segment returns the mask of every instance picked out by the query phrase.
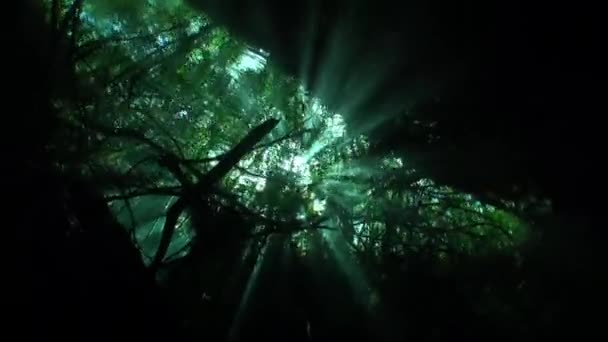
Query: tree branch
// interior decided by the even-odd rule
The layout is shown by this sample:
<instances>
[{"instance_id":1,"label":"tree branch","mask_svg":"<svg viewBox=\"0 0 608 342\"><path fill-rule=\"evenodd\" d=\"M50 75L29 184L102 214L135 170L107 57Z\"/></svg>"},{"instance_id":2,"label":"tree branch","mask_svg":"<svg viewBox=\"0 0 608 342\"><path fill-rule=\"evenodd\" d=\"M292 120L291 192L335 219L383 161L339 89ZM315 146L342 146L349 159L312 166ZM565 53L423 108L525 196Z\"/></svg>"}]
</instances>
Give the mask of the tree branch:
<instances>
[{"instance_id":1,"label":"tree branch","mask_svg":"<svg viewBox=\"0 0 608 342\"><path fill-rule=\"evenodd\" d=\"M162 146L158 144L152 140L146 137L138 131L133 129L125 128L118 128L108 127L97 123L89 122L83 122L84 125L103 134L109 137L125 138L143 143L147 145L151 148L157 152L162 155L171 155L171 152L167 150Z\"/></svg>"},{"instance_id":2,"label":"tree branch","mask_svg":"<svg viewBox=\"0 0 608 342\"><path fill-rule=\"evenodd\" d=\"M135 40L142 39L153 38L161 34L166 33L180 29L184 28L186 26L183 24L178 24L166 29L164 29L151 33L143 33L125 37L120 35L98 39L91 40L81 44L78 48L80 52L76 55L76 59L79 60L85 58L89 55L102 48L107 44L116 43L123 43L130 42Z\"/></svg>"},{"instance_id":3,"label":"tree branch","mask_svg":"<svg viewBox=\"0 0 608 342\"><path fill-rule=\"evenodd\" d=\"M157 252L150 266L150 271L155 273L161 265L166 254L172 238L178 218L187 207L195 203L200 203L200 198L208 193L214 185L224 177L244 156L252 150L255 145L277 125L279 121L275 119L269 119L253 129L235 146L220 159L217 165L204 175L195 185L183 189L183 193L168 211L162 233L161 238Z\"/></svg>"},{"instance_id":4,"label":"tree branch","mask_svg":"<svg viewBox=\"0 0 608 342\"><path fill-rule=\"evenodd\" d=\"M265 143L259 144L254 147L254 151L255 150L266 148L281 142L287 140L300 136L308 132L312 132L314 130L310 129L301 129L303 130L296 131L279 138L276 139L267 143Z\"/></svg>"},{"instance_id":5,"label":"tree branch","mask_svg":"<svg viewBox=\"0 0 608 342\"><path fill-rule=\"evenodd\" d=\"M245 155L253 150L255 145L279 123L279 120L275 119L268 119L248 133L240 142L229 151L223 155L218 164L211 169L197 185L198 190L204 189L214 184L226 175Z\"/></svg>"},{"instance_id":6,"label":"tree branch","mask_svg":"<svg viewBox=\"0 0 608 342\"><path fill-rule=\"evenodd\" d=\"M163 227L161 238L158 248L153 260L148 269L154 274L161 265L164 258L167 252L180 215L186 209L187 203L184 196L182 196L170 207L166 215L165 223Z\"/></svg>"},{"instance_id":7,"label":"tree branch","mask_svg":"<svg viewBox=\"0 0 608 342\"><path fill-rule=\"evenodd\" d=\"M246 169L246 168L238 166L235 166L235 170L236 169L245 174L255 177L266 179L268 179L268 176L263 175L255 173Z\"/></svg>"},{"instance_id":8,"label":"tree branch","mask_svg":"<svg viewBox=\"0 0 608 342\"><path fill-rule=\"evenodd\" d=\"M181 194L181 187L156 187L158 188L153 188L138 190L117 195L104 196L105 200L109 202L120 200L127 200L139 197L151 195L156 195L177 196Z\"/></svg>"}]
</instances>

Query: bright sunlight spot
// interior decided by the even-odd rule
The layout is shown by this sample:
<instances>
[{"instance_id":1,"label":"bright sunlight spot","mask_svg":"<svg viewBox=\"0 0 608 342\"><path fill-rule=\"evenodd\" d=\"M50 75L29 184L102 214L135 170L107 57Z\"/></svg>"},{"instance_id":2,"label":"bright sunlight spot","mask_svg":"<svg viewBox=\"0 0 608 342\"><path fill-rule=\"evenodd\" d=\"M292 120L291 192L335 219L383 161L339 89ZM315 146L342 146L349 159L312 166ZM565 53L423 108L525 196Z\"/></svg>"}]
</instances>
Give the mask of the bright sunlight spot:
<instances>
[{"instance_id":1,"label":"bright sunlight spot","mask_svg":"<svg viewBox=\"0 0 608 342\"><path fill-rule=\"evenodd\" d=\"M312 208L315 213L320 214L324 212L326 204L326 200L322 200L314 199Z\"/></svg>"},{"instance_id":2,"label":"bright sunlight spot","mask_svg":"<svg viewBox=\"0 0 608 342\"><path fill-rule=\"evenodd\" d=\"M246 50L239 58L239 59L228 68L228 74L232 77L234 81L238 80L242 74L249 71L258 72L262 71L266 65L266 58L263 56L255 52L250 50Z\"/></svg>"},{"instance_id":3,"label":"bright sunlight spot","mask_svg":"<svg viewBox=\"0 0 608 342\"><path fill-rule=\"evenodd\" d=\"M312 176L309 164L304 157L300 156L293 156L292 158L288 159L282 163L281 167L285 170L294 173L298 178L298 183L301 185L306 185L312 183Z\"/></svg>"}]
</instances>

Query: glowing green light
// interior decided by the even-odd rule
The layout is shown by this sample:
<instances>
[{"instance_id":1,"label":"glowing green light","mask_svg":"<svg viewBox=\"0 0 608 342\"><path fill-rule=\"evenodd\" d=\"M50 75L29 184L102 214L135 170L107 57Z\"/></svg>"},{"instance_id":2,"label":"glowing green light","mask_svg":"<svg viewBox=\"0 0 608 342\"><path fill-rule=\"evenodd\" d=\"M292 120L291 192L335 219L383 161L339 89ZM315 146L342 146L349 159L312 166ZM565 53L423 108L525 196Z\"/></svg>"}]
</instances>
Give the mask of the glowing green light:
<instances>
[{"instance_id":1,"label":"glowing green light","mask_svg":"<svg viewBox=\"0 0 608 342\"><path fill-rule=\"evenodd\" d=\"M253 51L248 50L240 56L237 61L228 68L228 73L235 81L238 80L241 74L248 71L259 72L263 70L266 65L266 58Z\"/></svg>"},{"instance_id":2,"label":"glowing green light","mask_svg":"<svg viewBox=\"0 0 608 342\"><path fill-rule=\"evenodd\" d=\"M313 203L312 207L313 211L319 214L323 212L325 210L326 204L326 200L320 200L315 198L313 201Z\"/></svg>"}]
</instances>

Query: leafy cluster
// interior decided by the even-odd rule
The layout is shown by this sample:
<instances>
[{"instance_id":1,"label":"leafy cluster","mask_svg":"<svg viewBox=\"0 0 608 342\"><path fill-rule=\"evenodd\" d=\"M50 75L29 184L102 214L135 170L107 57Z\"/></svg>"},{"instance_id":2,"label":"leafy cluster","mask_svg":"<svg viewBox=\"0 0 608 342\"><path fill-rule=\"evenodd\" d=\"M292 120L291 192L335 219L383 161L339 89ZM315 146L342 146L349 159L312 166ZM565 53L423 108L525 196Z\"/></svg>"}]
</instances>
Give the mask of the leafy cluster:
<instances>
[{"instance_id":1,"label":"leafy cluster","mask_svg":"<svg viewBox=\"0 0 608 342\"><path fill-rule=\"evenodd\" d=\"M50 148L56 153L59 169L90 179L101 187L119 220L130 229L148 262L158 259L168 263L188 254L194 237L201 233L194 212L230 213L243 218L248 231L238 232L241 239L263 239L273 233L291 234L306 230L325 229L338 231L355 253L371 259L425 253L441 259L510 249L525 239L526 228L509 206L491 206L425 178L404 158L392 156L372 157L366 137L349 133L346 121L337 113L331 113L302 87L297 79L287 76L269 63L273 56L231 37L228 31L178 1L78 1L70 2L49 1L49 21L65 27L65 43L77 87L54 103L62 115L63 126ZM205 204L188 202L189 211L181 210L173 227L167 227L170 209L230 155L249 132L272 119L280 120L232 164L224 176L198 196ZM167 228L171 230L169 247L158 254ZM306 234L298 234L298 239L306 239Z\"/></svg>"}]
</instances>

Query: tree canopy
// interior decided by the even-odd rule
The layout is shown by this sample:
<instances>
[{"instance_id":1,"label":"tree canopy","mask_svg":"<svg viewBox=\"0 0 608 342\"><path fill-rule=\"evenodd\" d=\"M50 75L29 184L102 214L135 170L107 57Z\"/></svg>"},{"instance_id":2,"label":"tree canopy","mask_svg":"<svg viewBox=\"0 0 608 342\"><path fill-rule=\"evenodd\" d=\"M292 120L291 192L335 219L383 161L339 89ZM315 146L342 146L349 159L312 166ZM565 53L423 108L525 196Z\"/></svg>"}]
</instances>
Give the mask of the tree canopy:
<instances>
[{"instance_id":1,"label":"tree canopy","mask_svg":"<svg viewBox=\"0 0 608 342\"><path fill-rule=\"evenodd\" d=\"M44 18L52 34L48 45L49 99L58 120L45 147L57 175L93 185L128 240L137 249L145 269L174 302L184 334L190 337L244 338L255 329L248 325L263 306L268 306L268 282L277 281L277 306L307 306L302 334L311 337L332 329L313 314L344 317L336 322L354 322L356 315L391 315L396 323L404 310L400 286L409 275L443 279L443 285L426 290L451 303L467 298L475 304L473 317L482 317L484 312L495 312L496 321L513 320L529 307L517 295L527 282L520 277L507 287L500 278L471 281L490 264L505 266L511 272L523 272L521 267L526 249L538 236L538 227L552 211L550 198L520 195L518 187L495 195L484 192L465 192L450 179L466 177L444 159L421 158L415 149L405 150L379 148L374 139L379 132L362 129L361 121L316 97L309 81L294 76L273 61L273 54L244 40L201 11L179 1L43 0ZM423 106L412 106L396 127L408 126L408 137L427 150L449 152L459 124L457 118L428 115ZM486 172L495 180L505 165L489 164L468 177L482 178ZM485 154L499 154L503 150L495 145L476 148L468 162ZM75 232L84 229L83 218L73 213L70 223ZM439 294L451 285L460 296L456 299ZM339 307L350 300L355 311L345 314ZM314 291L328 292L325 305ZM309 285L286 294L299 281ZM454 149L458 162L467 149ZM390 328L369 325L387 335ZM469 271L469 283L457 281ZM281 280L281 271L296 281ZM387 125L382 126L388 135L395 135ZM503 164L514 161L504 154ZM450 320L438 313L437 320Z\"/></svg>"}]
</instances>

